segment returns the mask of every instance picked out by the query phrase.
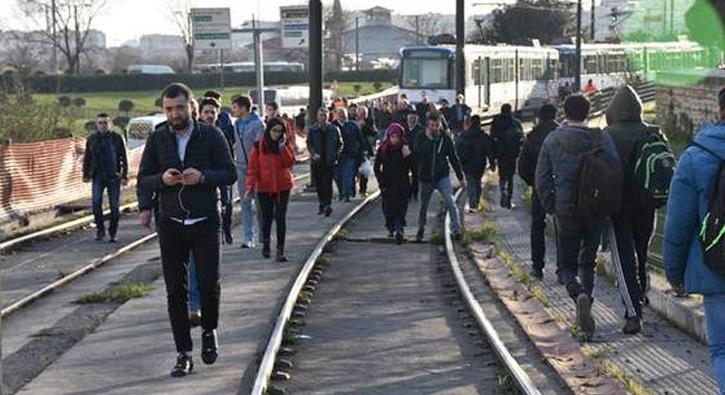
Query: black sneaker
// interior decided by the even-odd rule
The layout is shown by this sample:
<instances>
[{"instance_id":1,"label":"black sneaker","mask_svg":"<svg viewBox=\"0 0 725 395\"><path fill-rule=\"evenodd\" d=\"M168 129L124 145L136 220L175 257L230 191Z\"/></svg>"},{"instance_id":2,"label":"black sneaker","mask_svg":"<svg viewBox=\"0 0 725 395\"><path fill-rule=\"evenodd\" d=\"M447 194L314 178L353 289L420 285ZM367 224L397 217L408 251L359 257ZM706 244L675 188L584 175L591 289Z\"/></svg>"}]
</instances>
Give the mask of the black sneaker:
<instances>
[{"instance_id":1,"label":"black sneaker","mask_svg":"<svg viewBox=\"0 0 725 395\"><path fill-rule=\"evenodd\" d=\"M641 321L640 317L634 316L636 317L630 317L626 319L626 322L622 330L624 334L633 335L638 334L642 329Z\"/></svg>"},{"instance_id":2,"label":"black sneaker","mask_svg":"<svg viewBox=\"0 0 725 395\"><path fill-rule=\"evenodd\" d=\"M324 213L324 208L322 207L321 206L318 210L317 215L323 215Z\"/></svg>"},{"instance_id":3,"label":"black sneaker","mask_svg":"<svg viewBox=\"0 0 725 395\"><path fill-rule=\"evenodd\" d=\"M191 327L197 327L201 325L201 314L200 310L194 310L190 313L189 318Z\"/></svg>"},{"instance_id":4,"label":"black sneaker","mask_svg":"<svg viewBox=\"0 0 725 395\"><path fill-rule=\"evenodd\" d=\"M94 240L97 241L101 242L104 241L105 237L105 231L99 230L97 232Z\"/></svg>"},{"instance_id":5,"label":"black sneaker","mask_svg":"<svg viewBox=\"0 0 725 395\"><path fill-rule=\"evenodd\" d=\"M262 250L262 254L263 258L267 259L271 257L271 252L269 244L264 244Z\"/></svg>"},{"instance_id":6,"label":"black sneaker","mask_svg":"<svg viewBox=\"0 0 725 395\"><path fill-rule=\"evenodd\" d=\"M112 236L110 237L108 242L111 243L117 243L117 238L114 236Z\"/></svg>"},{"instance_id":7,"label":"black sneaker","mask_svg":"<svg viewBox=\"0 0 725 395\"><path fill-rule=\"evenodd\" d=\"M173 377L183 377L188 374L192 373L194 365L191 356L185 353L179 353L177 357L177 361L170 374Z\"/></svg>"},{"instance_id":8,"label":"black sneaker","mask_svg":"<svg viewBox=\"0 0 725 395\"><path fill-rule=\"evenodd\" d=\"M543 280L544 277L543 270L538 268L532 268L529 274L532 277L538 280Z\"/></svg>"},{"instance_id":9,"label":"black sneaker","mask_svg":"<svg viewBox=\"0 0 725 395\"><path fill-rule=\"evenodd\" d=\"M576 300L576 313L577 321L583 333L585 340L590 340L594 334L596 325L591 313L591 309L592 299L585 293L581 293Z\"/></svg>"},{"instance_id":10,"label":"black sneaker","mask_svg":"<svg viewBox=\"0 0 725 395\"><path fill-rule=\"evenodd\" d=\"M327 206L324 211L324 212L325 217L330 217L332 213L333 210L332 210L331 206Z\"/></svg>"},{"instance_id":11,"label":"black sneaker","mask_svg":"<svg viewBox=\"0 0 725 395\"><path fill-rule=\"evenodd\" d=\"M423 241L424 235L424 231L423 229L419 229L417 233L415 239L417 243L421 243Z\"/></svg>"},{"instance_id":12,"label":"black sneaker","mask_svg":"<svg viewBox=\"0 0 725 395\"><path fill-rule=\"evenodd\" d=\"M201 355L202 359L205 364L209 365L213 364L216 360L218 356L218 346L216 334L216 330L204 330L202 334L202 348Z\"/></svg>"},{"instance_id":13,"label":"black sneaker","mask_svg":"<svg viewBox=\"0 0 725 395\"><path fill-rule=\"evenodd\" d=\"M396 244L400 245L403 243L404 239L403 234L400 232L396 232L395 235L395 240Z\"/></svg>"},{"instance_id":14,"label":"black sneaker","mask_svg":"<svg viewBox=\"0 0 725 395\"><path fill-rule=\"evenodd\" d=\"M226 232L225 230L224 239L225 244L230 245L234 244L233 243L233 237L231 233L232 232Z\"/></svg>"}]
</instances>

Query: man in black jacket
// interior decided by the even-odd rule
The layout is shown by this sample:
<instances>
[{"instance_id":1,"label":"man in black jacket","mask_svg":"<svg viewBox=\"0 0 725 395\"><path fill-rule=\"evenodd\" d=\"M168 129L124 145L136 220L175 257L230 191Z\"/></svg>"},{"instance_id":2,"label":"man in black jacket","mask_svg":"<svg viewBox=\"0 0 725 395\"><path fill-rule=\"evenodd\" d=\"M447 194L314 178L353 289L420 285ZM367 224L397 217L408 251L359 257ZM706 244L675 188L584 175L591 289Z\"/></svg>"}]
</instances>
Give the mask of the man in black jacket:
<instances>
[{"instance_id":1,"label":"man in black jacket","mask_svg":"<svg viewBox=\"0 0 725 395\"><path fill-rule=\"evenodd\" d=\"M499 171L499 184L501 195L501 206L506 208L513 209L512 196L514 187L513 183L513 179L516 172L516 164L524 137L523 132L523 127L520 121L513 116L512 112L512 108L510 104L504 104L501 108L501 113L494 117L491 126L491 133L494 143L494 148Z\"/></svg>"},{"instance_id":2,"label":"man in black jacket","mask_svg":"<svg viewBox=\"0 0 725 395\"><path fill-rule=\"evenodd\" d=\"M545 265L545 237L546 213L540 202L535 186L536 163L544 141L550 132L556 129L559 125L555 120L557 109L553 104L546 104L539 109L538 116L539 121L526 138L518 163L519 176L526 184L532 188L531 203L531 226L530 233L532 268L531 274L534 278L543 279L543 269Z\"/></svg>"},{"instance_id":3,"label":"man in black jacket","mask_svg":"<svg viewBox=\"0 0 725 395\"><path fill-rule=\"evenodd\" d=\"M126 144L119 134L110 131L110 116L106 113L99 113L96 120L96 131L87 139L83 163L83 182L92 182L92 203L94 218L96 226L96 241L103 241L106 236L102 206L103 194L104 189L108 191L109 203L111 213L109 228L109 242L115 243L120 216L119 205L121 185L127 185L128 163Z\"/></svg>"},{"instance_id":4,"label":"man in black jacket","mask_svg":"<svg viewBox=\"0 0 725 395\"><path fill-rule=\"evenodd\" d=\"M340 130L338 127L330 123L328 117L329 113L326 108L321 107L317 114L318 123L313 126L308 132L307 145L313 168L314 179L316 190L318 195L319 207L318 215L323 214L328 217L331 215L332 185L335 169L342 154L344 146Z\"/></svg>"},{"instance_id":5,"label":"man in black jacket","mask_svg":"<svg viewBox=\"0 0 725 395\"><path fill-rule=\"evenodd\" d=\"M190 354L192 347L187 301L187 264L191 250L198 267L198 277L201 296L202 324L202 360L207 364L215 363L218 353L216 330L218 322L220 289L219 266L221 258L220 247L220 220L217 205L218 197L217 190L220 186L231 185L236 181L236 170L225 138L219 130L212 126L200 124L190 118L192 91L183 84L175 83L166 87L162 94L162 105L169 123L154 131L149 137L145 146L138 175L140 188L157 193L159 200L159 240L164 278L167 291L168 308L178 356L171 375L177 378L193 371L193 364Z\"/></svg>"}]
</instances>

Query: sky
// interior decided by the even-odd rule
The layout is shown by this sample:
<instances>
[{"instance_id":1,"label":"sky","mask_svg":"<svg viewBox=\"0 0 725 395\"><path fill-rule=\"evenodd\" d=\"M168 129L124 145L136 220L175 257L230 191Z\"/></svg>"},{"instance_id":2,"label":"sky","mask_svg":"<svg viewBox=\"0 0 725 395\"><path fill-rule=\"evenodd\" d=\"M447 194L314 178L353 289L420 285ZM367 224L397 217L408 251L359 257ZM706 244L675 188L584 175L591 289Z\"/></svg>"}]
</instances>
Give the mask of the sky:
<instances>
[{"instance_id":1,"label":"sky","mask_svg":"<svg viewBox=\"0 0 725 395\"><path fill-rule=\"evenodd\" d=\"M177 34L175 26L168 16L167 0L107 0L107 6L93 27L106 32L107 46L117 46L130 39L137 38L144 34L158 33ZM261 15L262 20L279 20L279 6L287 5L308 4L305 0L191 0L192 7L231 7L232 26L238 25L251 18L252 14ZM420 14L430 12L449 14L455 13L455 0L342 0L343 9L366 9L375 6L381 6L393 9L396 14ZM0 29L18 29L25 30L41 28L20 15L17 6L17 0L0 0ZM491 0L467 0L467 13L490 13L491 6L473 6L474 3L491 3ZM507 2L514 2L514 0L495 0L496 3ZM331 4L333 0L323 0L323 4Z\"/></svg>"}]
</instances>

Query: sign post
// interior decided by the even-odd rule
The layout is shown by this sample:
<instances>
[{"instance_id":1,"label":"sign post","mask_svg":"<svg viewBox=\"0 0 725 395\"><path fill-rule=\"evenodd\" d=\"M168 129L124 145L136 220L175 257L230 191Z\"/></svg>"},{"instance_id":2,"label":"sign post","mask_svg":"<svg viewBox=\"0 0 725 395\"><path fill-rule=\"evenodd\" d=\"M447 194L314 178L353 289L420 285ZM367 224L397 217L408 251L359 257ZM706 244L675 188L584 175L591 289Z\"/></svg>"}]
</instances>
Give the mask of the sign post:
<instances>
[{"instance_id":1,"label":"sign post","mask_svg":"<svg viewBox=\"0 0 725 395\"><path fill-rule=\"evenodd\" d=\"M231 49L231 21L229 8L192 8L190 11L190 17L192 25L193 41L193 45L195 49L220 51L221 64L220 73L221 73L220 80L223 90L224 80L224 74L223 51Z\"/></svg>"},{"instance_id":2,"label":"sign post","mask_svg":"<svg viewBox=\"0 0 725 395\"><path fill-rule=\"evenodd\" d=\"M284 6L280 8L282 31L282 47L290 49L307 48L309 44L309 35L308 31L309 25L309 7L306 5L300 5L298 6Z\"/></svg>"}]
</instances>

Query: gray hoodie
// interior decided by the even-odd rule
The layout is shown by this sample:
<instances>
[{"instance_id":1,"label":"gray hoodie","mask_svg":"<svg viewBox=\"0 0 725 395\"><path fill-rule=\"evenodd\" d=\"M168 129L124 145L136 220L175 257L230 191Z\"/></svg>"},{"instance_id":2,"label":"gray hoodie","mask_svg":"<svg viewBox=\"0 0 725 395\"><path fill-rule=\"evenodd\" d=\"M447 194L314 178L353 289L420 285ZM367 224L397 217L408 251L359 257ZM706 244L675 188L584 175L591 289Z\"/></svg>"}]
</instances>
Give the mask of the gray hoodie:
<instances>
[{"instance_id":1,"label":"gray hoodie","mask_svg":"<svg viewBox=\"0 0 725 395\"><path fill-rule=\"evenodd\" d=\"M258 141L264 133L264 124L259 116L256 112L252 112L247 120L239 119L235 122L235 154L236 164L239 169L246 169L248 159L250 156L254 143Z\"/></svg>"}]
</instances>

